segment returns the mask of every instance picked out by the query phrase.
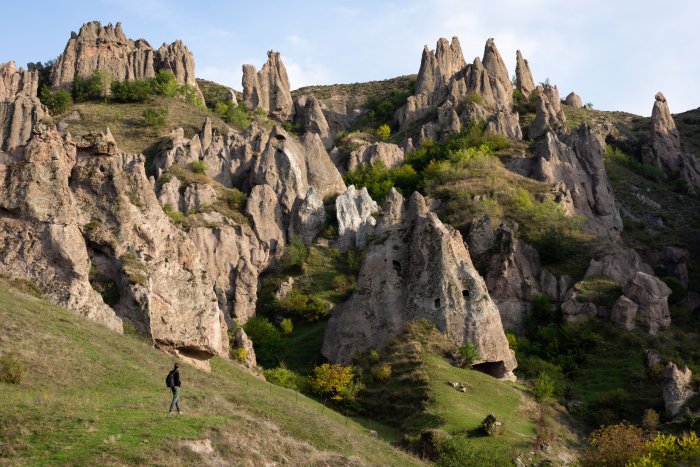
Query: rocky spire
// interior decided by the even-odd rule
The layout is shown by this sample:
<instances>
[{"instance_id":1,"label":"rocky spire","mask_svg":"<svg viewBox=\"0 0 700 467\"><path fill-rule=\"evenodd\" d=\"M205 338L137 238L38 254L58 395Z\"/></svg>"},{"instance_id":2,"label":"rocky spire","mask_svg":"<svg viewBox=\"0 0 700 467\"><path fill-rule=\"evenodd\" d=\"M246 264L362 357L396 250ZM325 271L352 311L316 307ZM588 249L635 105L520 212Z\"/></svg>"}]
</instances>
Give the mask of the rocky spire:
<instances>
[{"instance_id":1,"label":"rocky spire","mask_svg":"<svg viewBox=\"0 0 700 467\"><path fill-rule=\"evenodd\" d=\"M529 97L535 89L535 86L532 74L527 60L524 59L519 49L516 52L516 87L525 98Z\"/></svg>"},{"instance_id":2,"label":"rocky spire","mask_svg":"<svg viewBox=\"0 0 700 467\"><path fill-rule=\"evenodd\" d=\"M549 84L546 84L536 87L536 114L535 119L531 124L529 130L529 135L530 139L534 139L542 135L550 128L556 128L562 125L566 122L566 117L561 107L561 103L557 87Z\"/></svg>"},{"instance_id":3,"label":"rocky spire","mask_svg":"<svg viewBox=\"0 0 700 467\"><path fill-rule=\"evenodd\" d=\"M458 38L453 36L451 44L446 38L440 38L437 43L435 52L428 49L427 44L424 48L421 64L416 82L416 94L427 92L433 93L442 86L445 86L451 77L466 65Z\"/></svg>"},{"instance_id":4,"label":"rocky spire","mask_svg":"<svg viewBox=\"0 0 700 467\"><path fill-rule=\"evenodd\" d=\"M242 79L243 91L243 102L251 110L259 107L280 120L288 120L293 117L294 109L289 82L285 66L281 60L279 52L268 51L268 60L257 74L255 67L251 65L243 65L243 75Z\"/></svg>"},{"instance_id":5,"label":"rocky spire","mask_svg":"<svg viewBox=\"0 0 700 467\"><path fill-rule=\"evenodd\" d=\"M144 39L133 40L126 37L120 23L103 26L98 20L83 24L78 34L73 32L63 52L58 58L53 68L51 80L53 88L70 87L76 76L88 77L96 70L108 72L113 80L121 81L153 77L161 69L171 70L179 83L194 86L201 97L195 78L195 67L193 55L182 42L178 40L169 45L164 43L157 51Z\"/></svg>"}]
</instances>

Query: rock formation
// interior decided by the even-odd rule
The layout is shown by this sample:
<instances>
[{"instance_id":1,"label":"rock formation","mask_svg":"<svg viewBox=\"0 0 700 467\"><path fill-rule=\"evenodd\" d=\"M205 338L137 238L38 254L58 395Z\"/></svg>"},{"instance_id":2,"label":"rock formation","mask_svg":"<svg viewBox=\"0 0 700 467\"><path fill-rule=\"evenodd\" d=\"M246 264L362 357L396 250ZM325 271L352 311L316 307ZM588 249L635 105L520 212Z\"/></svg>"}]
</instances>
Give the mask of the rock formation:
<instances>
[{"instance_id":1,"label":"rock formation","mask_svg":"<svg viewBox=\"0 0 700 467\"><path fill-rule=\"evenodd\" d=\"M290 86L285 66L282 62L279 52L268 51L268 60L258 73L253 65L243 65L243 75L242 79L243 93L243 102L249 109L253 110L259 107L279 120L284 121L293 117L294 105L291 95Z\"/></svg>"},{"instance_id":2,"label":"rock formation","mask_svg":"<svg viewBox=\"0 0 700 467\"><path fill-rule=\"evenodd\" d=\"M242 348L245 352L245 358L243 362L242 362L245 367L251 369L255 368L257 366L256 355L254 350L253 343L247 335L244 330L245 329L239 327L236 331L234 335L233 342L234 348Z\"/></svg>"},{"instance_id":3,"label":"rock formation","mask_svg":"<svg viewBox=\"0 0 700 467\"><path fill-rule=\"evenodd\" d=\"M663 371L664 384L663 389L663 397L666 411L669 416L674 417L680 414L681 410L686 403L695 394L691 388L692 371L684 365L683 369L679 369L673 362L668 362Z\"/></svg>"},{"instance_id":4,"label":"rock formation","mask_svg":"<svg viewBox=\"0 0 700 467\"><path fill-rule=\"evenodd\" d=\"M311 244L324 226L326 219L326 213L323 201L314 188L310 186L304 199L299 201L293 209L293 214L290 221L289 234L290 239L297 236L306 244Z\"/></svg>"},{"instance_id":5,"label":"rock formation","mask_svg":"<svg viewBox=\"0 0 700 467\"><path fill-rule=\"evenodd\" d=\"M491 300L483 281L472 265L470 257L459 232L442 223L434 213L429 212L423 197L415 192L407 204L398 192L392 190L375 233L375 239L369 246L355 291L350 299L336 308L326 328L322 352L330 361L348 363L354 354L373 348L380 348L400 333L407 322L426 318L458 346L470 341L479 350L480 359L474 367L497 377L511 379L516 364L513 352L509 348L496 306Z\"/></svg>"},{"instance_id":6,"label":"rock formation","mask_svg":"<svg viewBox=\"0 0 700 467\"><path fill-rule=\"evenodd\" d=\"M424 48L420 69L417 77L415 94L409 97L405 106L398 110L395 116L403 131L437 110L440 128L429 128L436 123L428 123L422 132L431 137L443 130L448 133L459 131L459 120L453 112L467 101L478 100L483 113L488 117L481 120L488 120L491 112L500 111L509 115L497 117L491 131L509 128L508 132L498 133L515 137L521 132L512 128L518 125L517 114L514 119L510 116L512 108L512 85L506 68L492 38L486 42L483 59L476 58L472 64L465 64L458 38L454 37L451 43L442 37L438 42L435 51ZM504 125L504 118L509 124Z\"/></svg>"},{"instance_id":7,"label":"rock formation","mask_svg":"<svg viewBox=\"0 0 700 467\"><path fill-rule=\"evenodd\" d=\"M531 124L528 133L529 139L535 139L539 137L549 130L559 128L566 122L566 118L562 109L558 91L556 86L546 84L538 86L535 91L536 97L536 114L535 119Z\"/></svg>"},{"instance_id":8,"label":"rock formation","mask_svg":"<svg viewBox=\"0 0 700 467\"><path fill-rule=\"evenodd\" d=\"M205 366L209 356L228 353L226 325L211 284L205 280L206 274L200 252L186 234L172 225L163 211L145 174L143 156L127 154L119 151L111 135L89 135L74 142L68 135L63 139L54 131L39 127L20 158L3 157L2 172L6 174L0 195L2 210L1 234L9 248L3 249L2 266L7 273L36 282L51 300L117 330L121 329L121 319L126 319L152 338L155 345ZM96 290L115 286L119 292L118 300L107 306Z\"/></svg>"},{"instance_id":9,"label":"rock formation","mask_svg":"<svg viewBox=\"0 0 700 467\"><path fill-rule=\"evenodd\" d=\"M607 277L612 279L623 285L627 283L637 272L643 272L647 274L653 275L653 271L651 267L643 261L637 252L631 248L627 248L611 254L606 255L600 259L591 259L583 279L589 279L599 277Z\"/></svg>"},{"instance_id":10,"label":"rock formation","mask_svg":"<svg viewBox=\"0 0 700 467\"><path fill-rule=\"evenodd\" d=\"M301 96L294 102L295 113L294 117L296 125L304 132L317 133L323 142L328 151L333 147L333 137L327 121L324 115L318 100L312 96Z\"/></svg>"},{"instance_id":11,"label":"rock formation","mask_svg":"<svg viewBox=\"0 0 700 467\"><path fill-rule=\"evenodd\" d=\"M680 142L680 135L677 129L665 97L662 93L658 92L655 96L655 101L652 111L652 121L651 140L649 145L643 148L642 158L644 162L663 168L668 175L679 175L688 183L688 187L691 192L696 192L700 187L700 165L692 154L682 153Z\"/></svg>"},{"instance_id":12,"label":"rock formation","mask_svg":"<svg viewBox=\"0 0 700 467\"><path fill-rule=\"evenodd\" d=\"M251 219L253 224L254 229L262 243L267 246L272 256L277 258L281 257L284 250L285 242L285 232L283 215L279 205L276 193L268 184L254 186L250 194L246 205L245 212Z\"/></svg>"},{"instance_id":13,"label":"rock formation","mask_svg":"<svg viewBox=\"0 0 700 467\"><path fill-rule=\"evenodd\" d=\"M592 131L590 127L583 125L571 134L559 137L549 130L535 147L536 156L533 166L527 175L538 180L559 184L564 192L562 207L570 214L582 216L584 220L584 228L598 236L614 239L618 238L623 226L605 170L604 159L604 143L600 137Z\"/></svg>"},{"instance_id":14,"label":"rock formation","mask_svg":"<svg viewBox=\"0 0 700 467\"><path fill-rule=\"evenodd\" d=\"M402 164L404 160L404 152L398 145L389 143L380 142L369 144L352 151L348 160L348 171L352 171L362 164L368 164L373 165L378 162L382 162L386 168L392 168Z\"/></svg>"},{"instance_id":15,"label":"rock formation","mask_svg":"<svg viewBox=\"0 0 700 467\"><path fill-rule=\"evenodd\" d=\"M10 150L27 143L31 135L31 131L35 124L49 113L37 98L37 93L39 77L36 71L27 71L21 68L17 69L15 63L11 61L0 65L0 150Z\"/></svg>"},{"instance_id":16,"label":"rock formation","mask_svg":"<svg viewBox=\"0 0 700 467\"><path fill-rule=\"evenodd\" d=\"M574 109L578 109L583 107L583 103L580 96L579 96L573 92L571 92L566 96L565 100L565 104L566 104L574 108Z\"/></svg>"},{"instance_id":17,"label":"rock formation","mask_svg":"<svg viewBox=\"0 0 700 467\"><path fill-rule=\"evenodd\" d=\"M377 203L373 201L365 187L357 191L352 184L346 191L337 197L335 201L336 213L338 224L338 246L341 251L345 251L351 248L365 248L376 223L376 221L373 215L379 211Z\"/></svg>"},{"instance_id":18,"label":"rock formation","mask_svg":"<svg viewBox=\"0 0 700 467\"><path fill-rule=\"evenodd\" d=\"M623 288L623 295L638 305L636 320L641 327L652 335L656 335L659 330L667 329L671 323L671 319L667 299L671 293L671 289L662 281L654 276L640 271L635 274L627 283ZM629 320L634 323L634 318L630 317Z\"/></svg>"},{"instance_id":19,"label":"rock formation","mask_svg":"<svg viewBox=\"0 0 700 467\"><path fill-rule=\"evenodd\" d=\"M516 52L516 89L527 99L535 90L535 85L531 71L527 60L524 59L519 49Z\"/></svg>"},{"instance_id":20,"label":"rock formation","mask_svg":"<svg viewBox=\"0 0 700 467\"><path fill-rule=\"evenodd\" d=\"M160 69L171 70L179 83L193 86L197 91L202 102L204 101L195 79L194 70L195 65L193 55L181 41L176 41L171 44L163 44L157 51L144 39L133 40L126 37L119 22L114 26L110 23L103 27L98 20L83 24L77 35L74 31L63 52L57 59L52 72L51 81L53 88L70 88L76 76L89 77L96 70L108 72L112 80L121 81L154 77Z\"/></svg>"}]
</instances>

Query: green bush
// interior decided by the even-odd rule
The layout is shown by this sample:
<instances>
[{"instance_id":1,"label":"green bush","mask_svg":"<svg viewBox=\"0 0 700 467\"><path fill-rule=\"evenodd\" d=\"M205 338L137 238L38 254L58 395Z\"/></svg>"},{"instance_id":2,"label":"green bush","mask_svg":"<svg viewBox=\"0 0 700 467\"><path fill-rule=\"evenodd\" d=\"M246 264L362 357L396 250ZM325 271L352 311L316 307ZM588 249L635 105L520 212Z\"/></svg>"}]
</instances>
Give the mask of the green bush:
<instances>
[{"instance_id":1,"label":"green bush","mask_svg":"<svg viewBox=\"0 0 700 467\"><path fill-rule=\"evenodd\" d=\"M371 374L374 381L381 382L387 382L391 378L392 372L391 366L388 364L384 364L382 365L378 365L371 368Z\"/></svg>"},{"instance_id":2,"label":"green bush","mask_svg":"<svg viewBox=\"0 0 700 467\"><path fill-rule=\"evenodd\" d=\"M122 82L115 81L111 83L111 99L120 102L145 102L153 93L150 80L146 79L137 79L139 80L120 81Z\"/></svg>"},{"instance_id":3,"label":"green bush","mask_svg":"<svg viewBox=\"0 0 700 467\"><path fill-rule=\"evenodd\" d=\"M235 188L233 188L227 192L227 201L230 208L240 212L244 209L247 198L245 193Z\"/></svg>"},{"instance_id":4,"label":"green bush","mask_svg":"<svg viewBox=\"0 0 700 467\"><path fill-rule=\"evenodd\" d=\"M153 90L156 94L163 95L167 97L175 97L177 94L180 86L176 79L176 78L172 71L163 69L158 71L155 77L151 81Z\"/></svg>"},{"instance_id":5,"label":"green bush","mask_svg":"<svg viewBox=\"0 0 700 467\"><path fill-rule=\"evenodd\" d=\"M15 354L8 353L0 357L0 383L19 385L24 377L25 370L20 360Z\"/></svg>"},{"instance_id":6,"label":"green bush","mask_svg":"<svg viewBox=\"0 0 700 467\"><path fill-rule=\"evenodd\" d=\"M450 438L445 439L438 444L438 456L437 465L441 467L461 467L468 466L491 467L500 467L512 464L511 456L508 448L503 445L491 444L487 446L475 443L474 440L469 438L467 434L458 434Z\"/></svg>"},{"instance_id":7,"label":"green bush","mask_svg":"<svg viewBox=\"0 0 700 467\"><path fill-rule=\"evenodd\" d=\"M535 398L540 402L549 401L553 399L555 392L555 383L554 379L550 377L545 371L539 373L535 381L534 380L532 391Z\"/></svg>"},{"instance_id":8,"label":"green bush","mask_svg":"<svg viewBox=\"0 0 700 467\"><path fill-rule=\"evenodd\" d=\"M279 360L283 349L283 345L280 333L277 327L264 317L256 316L248 321L243 327L246 333L253 343L256 354L256 358L259 364L265 367L273 367L279 364Z\"/></svg>"},{"instance_id":9,"label":"green bush","mask_svg":"<svg viewBox=\"0 0 700 467\"><path fill-rule=\"evenodd\" d=\"M176 224L181 223L185 216L182 212L178 210L173 208L170 204L166 203L163 207L163 210L171 221Z\"/></svg>"},{"instance_id":10,"label":"green bush","mask_svg":"<svg viewBox=\"0 0 700 467\"><path fill-rule=\"evenodd\" d=\"M40 100L44 105L46 105L52 115L61 115L67 110L72 103L71 94L64 89L54 92L45 84L41 89L39 94Z\"/></svg>"},{"instance_id":11,"label":"green bush","mask_svg":"<svg viewBox=\"0 0 700 467\"><path fill-rule=\"evenodd\" d=\"M251 120L250 113L246 107L242 104L235 105L220 101L215 104L214 111L226 122L232 125L236 129L240 131L247 129L250 125Z\"/></svg>"},{"instance_id":12,"label":"green bush","mask_svg":"<svg viewBox=\"0 0 700 467\"><path fill-rule=\"evenodd\" d=\"M187 84L182 84L177 91L177 95L181 97L184 101L197 107L203 109L205 108L204 104L201 100L197 92L197 88L191 85Z\"/></svg>"},{"instance_id":13,"label":"green bush","mask_svg":"<svg viewBox=\"0 0 700 467\"><path fill-rule=\"evenodd\" d=\"M190 170L195 173L200 174L205 174L207 170L207 166L205 162L201 160L196 160L190 163Z\"/></svg>"},{"instance_id":14,"label":"green bush","mask_svg":"<svg viewBox=\"0 0 700 467\"><path fill-rule=\"evenodd\" d=\"M298 316L309 322L314 322L329 315L330 311L328 305L323 301L313 296L305 294L297 289L293 289L289 294L282 299L278 301L278 309L284 313Z\"/></svg>"},{"instance_id":15,"label":"green bush","mask_svg":"<svg viewBox=\"0 0 700 467\"><path fill-rule=\"evenodd\" d=\"M477 348L470 342L465 342L465 344L460 347L458 351L462 361L462 366L471 366L472 364L480 359L480 356Z\"/></svg>"},{"instance_id":16,"label":"green bush","mask_svg":"<svg viewBox=\"0 0 700 467\"><path fill-rule=\"evenodd\" d=\"M232 347L230 351L230 356L233 360L238 362L239 363L244 363L248 357L248 353L246 349L243 347Z\"/></svg>"},{"instance_id":17,"label":"green bush","mask_svg":"<svg viewBox=\"0 0 700 467\"><path fill-rule=\"evenodd\" d=\"M163 108L149 108L143 111L142 116L145 124L150 127L157 130L161 129L165 126L167 119L167 109Z\"/></svg>"},{"instance_id":18,"label":"green bush","mask_svg":"<svg viewBox=\"0 0 700 467\"><path fill-rule=\"evenodd\" d=\"M287 368L284 364L280 364L280 367L264 370L263 374L266 380L272 384L282 387L301 392L306 392L309 384L307 378Z\"/></svg>"},{"instance_id":19,"label":"green bush","mask_svg":"<svg viewBox=\"0 0 700 467\"><path fill-rule=\"evenodd\" d=\"M388 141L391 135L391 129L389 125L387 124L382 124L377 128L376 132L377 138L381 141Z\"/></svg>"},{"instance_id":20,"label":"green bush","mask_svg":"<svg viewBox=\"0 0 700 467\"><path fill-rule=\"evenodd\" d=\"M79 76L75 76L72 87L72 97L77 102L81 102L99 99L107 97L108 90L110 89L111 75L107 71L94 70L91 76L87 78Z\"/></svg>"},{"instance_id":21,"label":"green bush","mask_svg":"<svg viewBox=\"0 0 700 467\"><path fill-rule=\"evenodd\" d=\"M580 462L583 467L616 466L623 467L637 460L644 455L647 448L646 443L648 438L642 429L633 425L623 423L621 424L607 426L594 431L587 439L587 444L581 452Z\"/></svg>"},{"instance_id":22,"label":"green bush","mask_svg":"<svg viewBox=\"0 0 700 467\"><path fill-rule=\"evenodd\" d=\"M309 254L309 249L299 237L295 236L291 240L289 244L285 249L281 260L281 264L284 270L295 270L300 271L303 265L307 261Z\"/></svg>"},{"instance_id":23,"label":"green bush","mask_svg":"<svg viewBox=\"0 0 700 467\"><path fill-rule=\"evenodd\" d=\"M359 391L363 389L363 385L355 380L355 376L354 369L350 366L345 366L338 364L332 364L326 363L314 368L314 374L310 381L311 390L322 397L327 397L336 401L351 401L355 399Z\"/></svg>"},{"instance_id":24,"label":"green bush","mask_svg":"<svg viewBox=\"0 0 700 467\"><path fill-rule=\"evenodd\" d=\"M280 328L282 332L284 335L288 335L292 333L293 331L293 324L291 319L287 318L284 318L280 323Z\"/></svg>"}]
</instances>

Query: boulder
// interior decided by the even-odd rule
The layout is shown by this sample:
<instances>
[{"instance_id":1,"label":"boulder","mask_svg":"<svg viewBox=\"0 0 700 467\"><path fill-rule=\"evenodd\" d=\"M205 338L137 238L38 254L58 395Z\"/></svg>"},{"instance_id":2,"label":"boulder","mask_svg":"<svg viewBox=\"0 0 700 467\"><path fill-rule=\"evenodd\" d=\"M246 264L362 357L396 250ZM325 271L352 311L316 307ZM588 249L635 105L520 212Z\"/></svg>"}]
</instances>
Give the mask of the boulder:
<instances>
[{"instance_id":1,"label":"boulder","mask_svg":"<svg viewBox=\"0 0 700 467\"><path fill-rule=\"evenodd\" d=\"M571 92L566 96L565 100L565 104L570 106L574 108L574 109L578 109L583 107L583 103L580 96L579 96L573 92Z\"/></svg>"},{"instance_id":2,"label":"boulder","mask_svg":"<svg viewBox=\"0 0 700 467\"><path fill-rule=\"evenodd\" d=\"M290 86L285 66L282 62L279 52L268 51L268 60L258 73L253 65L243 65L243 75L242 79L243 93L243 103L251 110L261 108L267 113L281 121L289 120L293 117L294 105L291 94Z\"/></svg>"},{"instance_id":3,"label":"boulder","mask_svg":"<svg viewBox=\"0 0 700 467\"><path fill-rule=\"evenodd\" d=\"M636 325L637 314L638 310L638 305L628 297L622 295L615 303L612 309L610 318L612 323L621 328L627 331L630 331L634 329Z\"/></svg>"},{"instance_id":4,"label":"boulder","mask_svg":"<svg viewBox=\"0 0 700 467\"><path fill-rule=\"evenodd\" d=\"M395 144L390 143L378 142L361 147L351 152L348 162L348 171L352 171L362 164L368 164L373 165L378 162L382 162L386 168L392 168L401 165L404 160L404 150Z\"/></svg>"},{"instance_id":5,"label":"boulder","mask_svg":"<svg viewBox=\"0 0 700 467\"><path fill-rule=\"evenodd\" d=\"M496 237L495 231L492 225L492 218L488 215L484 215L480 219L472 221L470 225L466 241L470 254L473 257L478 258L490 250L494 244Z\"/></svg>"},{"instance_id":6,"label":"boulder","mask_svg":"<svg viewBox=\"0 0 700 467\"><path fill-rule=\"evenodd\" d=\"M378 205L370 196L366 188L356 190L352 184L345 192L336 198L335 203L338 226L338 246L341 251L345 251L351 248L364 248L367 244L370 235L372 234L376 221L373 215L379 211Z\"/></svg>"},{"instance_id":7,"label":"boulder","mask_svg":"<svg viewBox=\"0 0 700 467\"><path fill-rule=\"evenodd\" d=\"M663 373L664 382L663 391L663 397L666 411L669 416L674 417L680 414L683 407L691 397L695 395L691 388L692 371L684 366L681 370L672 362L668 362L664 368Z\"/></svg>"},{"instance_id":8,"label":"boulder","mask_svg":"<svg viewBox=\"0 0 700 467\"><path fill-rule=\"evenodd\" d=\"M213 187L208 184L192 183L186 187L183 196L183 208L185 213L192 212L199 212L204 208L209 207L215 203L218 199L217 194Z\"/></svg>"},{"instance_id":9,"label":"boulder","mask_svg":"<svg viewBox=\"0 0 700 467\"><path fill-rule=\"evenodd\" d=\"M294 283L294 278L290 276L285 280L280 283L277 289L274 294L274 295L277 300L281 300L287 296L292 292Z\"/></svg>"},{"instance_id":10,"label":"boulder","mask_svg":"<svg viewBox=\"0 0 700 467\"><path fill-rule=\"evenodd\" d=\"M584 321L599 316L599 310L598 306L590 302L581 302L577 300L577 294L574 288L572 286L566 294L562 303L561 306L562 313L565 321L570 322Z\"/></svg>"},{"instance_id":11,"label":"boulder","mask_svg":"<svg viewBox=\"0 0 700 467\"><path fill-rule=\"evenodd\" d=\"M653 275L653 270L648 264L644 263L638 253L633 248L627 248L615 253L604 256L600 260L592 259L591 260L584 276L585 279L600 277L607 277L613 279L621 284L626 284L636 273L640 271Z\"/></svg>"},{"instance_id":12,"label":"boulder","mask_svg":"<svg viewBox=\"0 0 700 467\"><path fill-rule=\"evenodd\" d=\"M305 199L299 201L295 207L290 221L289 234L290 239L297 236L306 244L311 244L324 226L326 219L326 213L323 201L313 187L309 186Z\"/></svg>"},{"instance_id":13,"label":"boulder","mask_svg":"<svg viewBox=\"0 0 700 467\"><path fill-rule=\"evenodd\" d=\"M659 330L667 329L670 325L671 321L667 298L671 293L671 289L662 281L658 278L644 272L638 271L623 288L623 294L638 305L637 320L640 326L653 335L657 334Z\"/></svg>"},{"instance_id":14,"label":"boulder","mask_svg":"<svg viewBox=\"0 0 700 467\"><path fill-rule=\"evenodd\" d=\"M536 86L535 86L532 74L527 60L524 59L519 49L516 52L516 89L527 99L534 91Z\"/></svg>"},{"instance_id":15,"label":"boulder","mask_svg":"<svg viewBox=\"0 0 700 467\"><path fill-rule=\"evenodd\" d=\"M380 348L402 332L406 323L421 319L430 321L457 346L470 342L478 349L480 358L473 367L503 379L513 379L512 371L516 365L514 354L509 348L496 306L490 298L483 280L474 268L460 233L449 226L442 223L435 214L430 212L423 197L415 192L407 204L399 193L392 189L385 206L384 214L377 226L374 239L368 247L367 254L359 275L357 286L350 299L336 308L327 325L321 353L332 362L348 363L356 353L372 348Z\"/></svg>"},{"instance_id":16,"label":"boulder","mask_svg":"<svg viewBox=\"0 0 700 467\"><path fill-rule=\"evenodd\" d=\"M511 139L519 140L523 137L519 122L519 114L511 112L500 106L489 118L485 129L489 132L498 135L504 136Z\"/></svg>"},{"instance_id":17,"label":"boulder","mask_svg":"<svg viewBox=\"0 0 700 467\"><path fill-rule=\"evenodd\" d=\"M171 210L186 212L184 208L180 191L181 183L177 177L172 177L168 181L157 185L157 194L159 202L164 209L167 205Z\"/></svg>"}]
</instances>

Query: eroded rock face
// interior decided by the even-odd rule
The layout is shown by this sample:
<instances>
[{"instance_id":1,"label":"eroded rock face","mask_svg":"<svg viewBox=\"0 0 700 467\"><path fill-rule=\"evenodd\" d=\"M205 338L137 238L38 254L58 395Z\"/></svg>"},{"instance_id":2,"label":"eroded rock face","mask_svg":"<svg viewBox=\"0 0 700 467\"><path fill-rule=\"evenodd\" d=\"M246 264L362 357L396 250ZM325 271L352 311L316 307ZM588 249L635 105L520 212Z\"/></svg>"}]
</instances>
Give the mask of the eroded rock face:
<instances>
[{"instance_id":1,"label":"eroded rock face","mask_svg":"<svg viewBox=\"0 0 700 467\"><path fill-rule=\"evenodd\" d=\"M653 271L651 267L643 261L637 252L631 248L627 248L615 253L607 255L598 260L592 259L589 264L584 277L586 279L604 276L613 279L621 284L626 284L638 271L653 275Z\"/></svg>"},{"instance_id":2,"label":"eroded rock face","mask_svg":"<svg viewBox=\"0 0 700 467\"><path fill-rule=\"evenodd\" d=\"M528 98L534 91L536 86L535 86L532 74L527 60L524 59L519 49L516 52L516 87L525 98Z\"/></svg>"},{"instance_id":3,"label":"eroded rock face","mask_svg":"<svg viewBox=\"0 0 700 467\"><path fill-rule=\"evenodd\" d=\"M672 362L668 362L664 368L663 375L664 379L663 396L666 411L669 416L674 417L680 414L681 410L688 400L695 395L691 388L692 371L684 366L681 370Z\"/></svg>"},{"instance_id":4,"label":"eroded rock face","mask_svg":"<svg viewBox=\"0 0 700 467\"><path fill-rule=\"evenodd\" d=\"M408 203L393 189L388 198L384 216L377 226L375 241L369 246L355 291L350 299L336 308L327 326L322 352L330 361L348 363L354 354L372 348L380 348L402 331L405 324L411 320L427 319L457 345L470 342L478 348L481 361L475 366L499 378L513 378L512 371L516 365L514 354L509 348L495 304L491 301L484 282L473 267L470 257L459 232L441 223L435 214L429 211L422 196L415 192Z\"/></svg>"},{"instance_id":5,"label":"eroded rock face","mask_svg":"<svg viewBox=\"0 0 700 467\"><path fill-rule=\"evenodd\" d=\"M151 337L156 346L203 364L212 355L227 354L226 326L211 285L202 278L206 275L198 249L185 233L173 226L163 212L144 170L143 156L126 154L119 151L110 135L91 135L76 141L61 138L54 130L43 130L34 135L23 155L13 158L4 156L3 173L7 174L0 198L3 208L1 228L6 241L20 237L22 242L11 241L13 247L3 251L2 268L11 274L34 281L47 290L47 298L119 331L122 319L127 319ZM110 285L118 289L119 295L110 308L95 290Z\"/></svg>"},{"instance_id":6,"label":"eroded rock face","mask_svg":"<svg viewBox=\"0 0 700 467\"><path fill-rule=\"evenodd\" d=\"M667 299L671 293L671 289L662 281L654 276L640 271L635 274L623 288L623 294L638 305L637 320L638 324L649 333L653 335L657 334L659 330L667 329L671 323L671 319Z\"/></svg>"},{"instance_id":7,"label":"eroded rock face","mask_svg":"<svg viewBox=\"0 0 700 467\"><path fill-rule=\"evenodd\" d=\"M535 91L536 95L536 113L535 120L531 123L528 134L531 139L536 139L551 129L556 129L565 124L566 118L561 106L558 90L556 86L547 84L538 86Z\"/></svg>"},{"instance_id":8,"label":"eroded rock face","mask_svg":"<svg viewBox=\"0 0 700 467\"><path fill-rule=\"evenodd\" d=\"M233 343L236 348L241 348L245 350L246 359L242 362L245 367L251 369L257 367L256 355L254 350L253 343L242 328L238 328L234 336L234 341Z\"/></svg>"},{"instance_id":9,"label":"eroded rock face","mask_svg":"<svg viewBox=\"0 0 700 467\"><path fill-rule=\"evenodd\" d=\"M309 187L305 198L294 207L292 216L290 221L289 234L290 239L297 236L306 244L311 244L324 226L326 219L326 213L323 201L313 187Z\"/></svg>"},{"instance_id":10,"label":"eroded rock face","mask_svg":"<svg viewBox=\"0 0 700 467\"><path fill-rule=\"evenodd\" d=\"M604 159L604 143L599 135L595 134L590 127L583 125L567 136L559 137L549 130L535 147L536 158L533 166L528 175L538 180L561 184L566 196L561 197L564 201L571 200L562 206L568 213L581 216L585 219L584 228L598 236L614 239L618 238L623 226L605 170Z\"/></svg>"},{"instance_id":11,"label":"eroded rock face","mask_svg":"<svg viewBox=\"0 0 700 467\"><path fill-rule=\"evenodd\" d=\"M666 97L659 91L655 96L655 101L652 111L652 117L651 144L643 149L642 157L645 163L653 164L664 169L667 174L679 173L683 179L687 181L689 190L695 193L700 187L700 165L692 154L682 153L680 142L680 135L670 112Z\"/></svg>"},{"instance_id":12,"label":"eroded rock face","mask_svg":"<svg viewBox=\"0 0 700 467\"><path fill-rule=\"evenodd\" d=\"M108 72L112 80L121 81L154 77L159 70L164 69L172 71L179 83L193 86L202 97L195 79L193 55L181 41L176 41L171 44L164 44L157 51L144 39L133 40L126 37L119 22L114 26L110 23L103 27L98 20L83 24L78 34L73 32L63 52L57 59L52 72L51 80L53 88L70 88L76 76L89 77L96 70Z\"/></svg>"},{"instance_id":13,"label":"eroded rock face","mask_svg":"<svg viewBox=\"0 0 700 467\"><path fill-rule=\"evenodd\" d=\"M636 326L636 321L638 309L638 305L631 299L623 295L615 303L611 311L611 322L617 326L627 331L633 330Z\"/></svg>"},{"instance_id":14,"label":"eroded rock face","mask_svg":"<svg viewBox=\"0 0 700 467\"><path fill-rule=\"evenodd\" d=\"M251 218L255 232L262 243L266 245L272 256L276 258L280 258L284 250L285 242L284 223L283 216L278 201L277 196L273 189L268 185L264 184L254 186L249 195L245 210L245 213Z\"/></svg>"},{"instance_id":15,"label":"eroded rock face","mask_svg":"<svg viewBox=\"0 0 700 467\"><path fill-rule=\"evenodd\" d=\"M17 69L15 63L11 61L0 65L0 150L10 150L27 143L31 136L32 129L39 120L49 113L38 99L37 92L39 77L36 71L30 72L21 68Z\"/></svg>"},{"instance_id":16,"label":"eroded rock face","mask_svg":"<svg viewBox=\"0 0 700 467\"><path fill-rule=\"evenodd\" d=\"M335 201L337 221L338 221L338 246L341 251L345 251L351 248L365 248L370 235L372 234L376 221L373 215L379 211L378 205L371 197L365 187L357 191L352 184L345 192L337 197Z\"/></svg>"},{"instance_id":17,"label":"eroded rock face","mask_svg":"<svg viewBox=\"0 0 700 467\"><path fill-rule=\"evenodd\" d=\"M243 102L249 109L253 110L259 107L278 119L284 121L293 117L294 107L287 72L278 52L268 51L268 60L258 73L253 65L243 65L243 75L242 79L243 93Z\"/></svg>"},{"instance_id":18,"label":"eroded rock face","mask_svg":"<svg viewBox=\"0 0 700 467\"><path fill-rule=\"evenodd\" d=\"M483 59L476 58L472 64L465 64L458 38L454 37L451 43L442 37L438 42L434 52L425 47L417 80L415 94L409 97L405 106L398 110L395 116L401 125L403 131L437 110L439 123L439 128L431 128L432 122L421 128L422 137L432 137L439 134L460 131L460 120L450 112L462 107L468 98L478 95L480 105L489 112L500 111L509 115L495 117L492 130L497 129L500 134L517 136L520 132L517 116L513 119L510 113L512 109L512 85L506 68L492 38L486 42ZM483 118L484 122L490 118Z\"/></svg>"},{"instance_id":19,"label":"eroded rock face","mask_svg":"<svg viewBox=\"0 0 700 467\"><path fill-rule=\"evenodd\" d=\"M348 171L352 171L362 164L368 164L373 165L378 162L382 162L386 168L392 168L402 164L404 160L404 151L398 145L390 143L380 142L366 145L351 152L348 162Z\"/></svg>"},{"instance_id":20,"label":"eroded rock face","mask_svg":"<svg viewBox=\"0 0 700 467\"><path fill-rule=\"evenodd\" d=\"M333 147L333 137L328 123L323 112L319 102L314 96L301 96L295 102L295 116L294 114L295 123L300 127L303 132L317 133L323 142L326 149L329 150Z\"/></svg>"}]
</instances>

